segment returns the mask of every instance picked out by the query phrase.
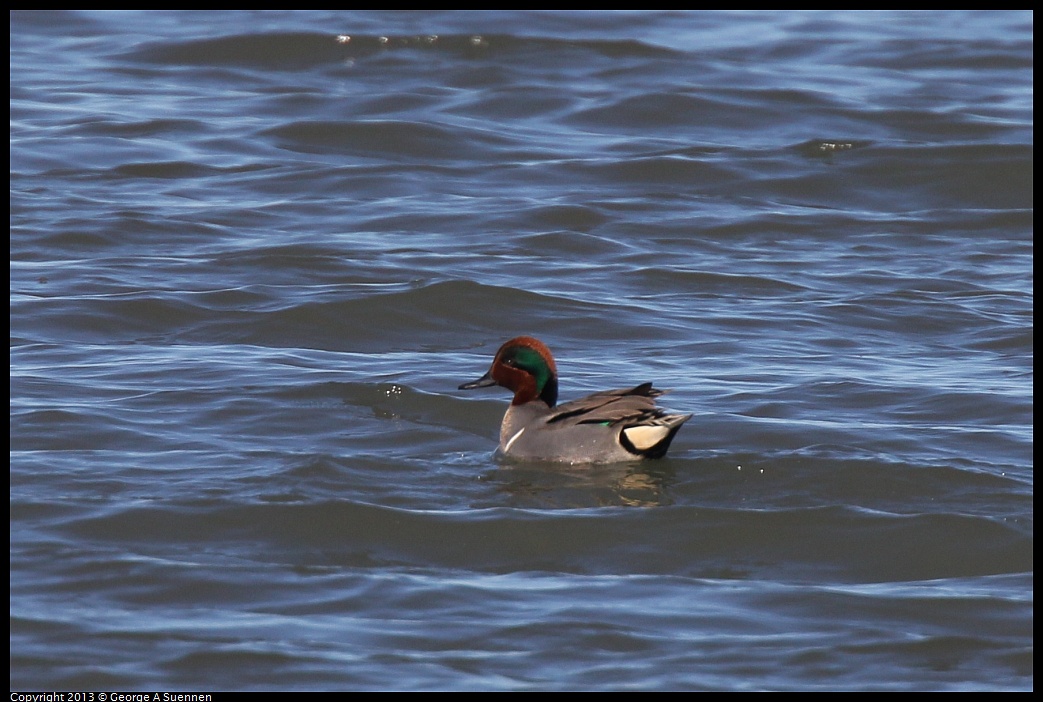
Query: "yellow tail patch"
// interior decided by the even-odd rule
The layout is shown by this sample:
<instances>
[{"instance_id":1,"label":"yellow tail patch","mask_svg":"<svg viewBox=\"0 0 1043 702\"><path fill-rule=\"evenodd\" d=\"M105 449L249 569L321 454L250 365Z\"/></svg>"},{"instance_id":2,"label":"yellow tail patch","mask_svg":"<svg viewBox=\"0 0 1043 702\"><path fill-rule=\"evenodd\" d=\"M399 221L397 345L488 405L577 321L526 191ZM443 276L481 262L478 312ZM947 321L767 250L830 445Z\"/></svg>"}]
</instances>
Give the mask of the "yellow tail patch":
<instances>
[{"instance_id":1,"label":"yellow tail patch","mask_svg":"<svg viewBox=\"0 0 1043 702\"><path fill-rule=\"evenodd\" d=\"M667 437L671 431L671 427L659 425L644 425L629 427L623 430L624 435L633 447L640 451L645 451L650 449L655 446Z\"/></svg>"}]
</instances>

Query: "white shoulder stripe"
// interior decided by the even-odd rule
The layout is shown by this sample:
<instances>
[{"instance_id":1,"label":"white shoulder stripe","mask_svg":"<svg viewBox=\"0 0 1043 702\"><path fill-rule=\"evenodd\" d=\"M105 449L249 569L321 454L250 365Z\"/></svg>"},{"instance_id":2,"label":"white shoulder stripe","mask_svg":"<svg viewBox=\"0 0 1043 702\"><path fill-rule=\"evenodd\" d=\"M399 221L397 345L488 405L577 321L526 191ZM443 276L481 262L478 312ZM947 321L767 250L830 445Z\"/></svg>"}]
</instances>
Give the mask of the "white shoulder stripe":
<instances>
[{"instance_id":1,"label":"white shoulder stripe","mask_svg":"<svg viewBox=\"0 0 1043 702\"><path fill-rule=\"evenodd\" d=\"M506 444L503 449L504 453L508 452L513 444L521 435L525 431L525 427L524 427L514 434Z\"/></svg>"}]
</instances>

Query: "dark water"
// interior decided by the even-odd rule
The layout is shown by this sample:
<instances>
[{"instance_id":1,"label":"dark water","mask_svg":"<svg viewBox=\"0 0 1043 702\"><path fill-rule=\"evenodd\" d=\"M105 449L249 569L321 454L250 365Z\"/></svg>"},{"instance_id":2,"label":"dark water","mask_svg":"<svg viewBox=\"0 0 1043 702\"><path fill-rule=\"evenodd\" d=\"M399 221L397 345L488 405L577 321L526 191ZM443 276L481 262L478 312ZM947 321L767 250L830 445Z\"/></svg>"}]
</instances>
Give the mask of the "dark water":
<instances>
[{"instance_id":1,"label":"dark water","mask_svg":"<svg viewBox=\"0 0 1043 702\"><path fill-rule=\"evenodd\" d=\"M1033 16L1028 12L566 13L378 12L16 12L11 14L11 688L40 690L411 689L759 689L1026 690L1033 688ZM523 332L543 338L558 356L563 398L649 380L671 389L669 408L694 413L665 461L593 468L501 465L493 455L505 392L458 393L456 386L483 373L500 341Z\"/></svg>"}]
</instances>

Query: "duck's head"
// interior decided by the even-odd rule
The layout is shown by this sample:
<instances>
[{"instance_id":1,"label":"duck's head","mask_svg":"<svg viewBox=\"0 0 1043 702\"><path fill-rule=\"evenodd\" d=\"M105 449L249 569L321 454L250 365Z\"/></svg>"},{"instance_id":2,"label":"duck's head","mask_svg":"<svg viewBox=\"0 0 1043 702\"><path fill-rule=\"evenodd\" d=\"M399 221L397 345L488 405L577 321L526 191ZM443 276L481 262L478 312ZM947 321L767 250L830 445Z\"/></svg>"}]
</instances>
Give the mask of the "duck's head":
<instances>
[{"instance_id":1,"label":"duck's head","mask_svg":"<svg viewBox=\"0 0 1043 702\"><path fill-rule=\"evenodd\" d=\"M539 398L551 408L556 404L558 391L557 372L554 360L548 348L540 341L532 337L520 336L505 342L497 352L488 372L477 380L460 385L458 389L470 389L498 385L506 388L514 392L513 405L520 405Z\"/></svg>"}]
</instances>

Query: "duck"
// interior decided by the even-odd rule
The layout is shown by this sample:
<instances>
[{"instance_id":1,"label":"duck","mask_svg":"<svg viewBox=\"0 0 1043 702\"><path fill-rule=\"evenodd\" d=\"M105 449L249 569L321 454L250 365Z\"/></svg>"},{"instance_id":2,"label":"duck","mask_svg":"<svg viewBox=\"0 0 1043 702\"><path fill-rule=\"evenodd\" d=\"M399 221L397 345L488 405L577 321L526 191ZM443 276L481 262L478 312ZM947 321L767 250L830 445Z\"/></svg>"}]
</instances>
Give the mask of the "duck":
<instances>
[{"instance_id":1,"label":"duck","mask_svg":"<svg viewBox=\"0 0 1043 702\"><path fill-rule=\"evenodd\" d=\"M553 356L545 344L532 336L518 336L503 343L497 351L489 369L481 378L458 386L462 391L498 385L512 391L514 395L501 424L498 450L503 457L524 461L578 463L606 463L663 458L678 431L693 414L672 414L657 405L657 398L667 391L655 388L648 382L629 388L604 391L558 405L558 374Z\"/></svg>"}]
</instances>

